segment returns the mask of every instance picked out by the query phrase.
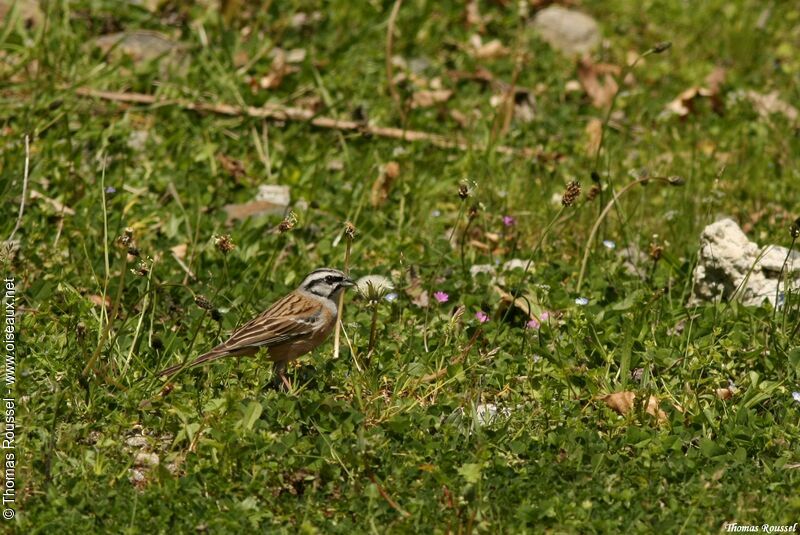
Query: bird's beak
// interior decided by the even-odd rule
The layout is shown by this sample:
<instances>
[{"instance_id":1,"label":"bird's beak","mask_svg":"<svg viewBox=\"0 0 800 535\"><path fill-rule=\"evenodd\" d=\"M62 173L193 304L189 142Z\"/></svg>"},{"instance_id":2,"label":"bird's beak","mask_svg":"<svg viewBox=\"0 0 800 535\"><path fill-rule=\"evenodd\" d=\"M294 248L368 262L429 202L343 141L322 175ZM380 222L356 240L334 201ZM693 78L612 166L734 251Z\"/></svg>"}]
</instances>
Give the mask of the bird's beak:
<instances>
[{"instance_id":1,"label":"bird's beak","mask_svg":"<svg viewBox=\"0 0 800 535\"><path fill-rule=\"evenodd\" d=\"M352 287L356 285L355 281L351 279L346 277L341 282L341 284L345 287Z\"/></svg>"}]
</instances>

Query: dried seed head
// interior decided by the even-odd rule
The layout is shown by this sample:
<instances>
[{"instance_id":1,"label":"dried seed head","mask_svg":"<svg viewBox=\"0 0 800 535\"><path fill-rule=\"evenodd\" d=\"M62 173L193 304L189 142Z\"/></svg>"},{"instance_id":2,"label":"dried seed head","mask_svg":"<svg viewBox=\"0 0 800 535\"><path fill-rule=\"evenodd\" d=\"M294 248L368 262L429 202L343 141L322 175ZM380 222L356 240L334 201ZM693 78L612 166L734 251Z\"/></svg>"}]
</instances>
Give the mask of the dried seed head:
<instances>
[{"instance_id":1,"label":"dried seed head","mask_svg":"<svg viewBox=\"0 0 800 535\"><path fill-rule=\"evenodd\" d=\"M568 184L562 197L562 206L569 207L573 205L580 195L581 191L581 187L580 183L576 181L573 181Z\"/></svg>"},{"instance_id":2,"label":"dried seed head","mask_svg":"<svg viewBox=\"0 0 800 535\"><path fill-rule=\"evenodd\" d=\"M590 201L594 200L599 194L600 193L602 188L599 184L593 184L589 191L587 193L587 200Z\"/></svg>"},{"instance_id":3,"label":"dried seed head","mask_svg":"<svg viewBox=\"0 0 800 535\"><path fill-rule=\"evenodd\" d=\"M654 53L659 54L664 52L670 48L671 48L672 44L670 41L664 41L656 44L652 49Z\"/></svg>"},{"instance_id":4,"label":"dried seed head","mask_svg":"<svg viewBox=\"0 0 800 535\"><path fill-rule=\"evenodd\" d=\"M134 230L130 227L127 227L123 232L123 234L117 237L116 242L119 248L127 249L130 247L135 246L135 243L133 235Z\"/></svg>"},{"instance_id":5,"label":"dried seed head","mask_svg":"<svg viewBox=\"0 0 800 535\"><path fill-rule=\"evenodd\" d=\"M143 277L148 275L150 271L150 268L145 260L140 260L136 267L131 270L135 275Z\"/></svg>"},{"instance_id":6,"label":"dried seed head","mask_svg":"<svg viewBox=\"0 0 800 535\"><path fill-rule=\"evenodd\" d=\"M793 223L790 228L790 232L793 239L797 239L800 235L800 217L793 222Z\"/></svg>"},{"instance_id":7,"label":"dried seed head","mask_svg":"<svg viewBox=\"0 0 800 535\"><path fill-rule=\"evenodd\" d=\"M154 336L151 341L151 347L156 350L163 350L164 346L163 342L161 338L157 336Z\"/></svg>"},{"instance_id":8,"label":"dried seed head","mask_svg":"<svg viewBox=\"0 0 800 535\"><path fill-rule=\"evenodd\" d=\"M207 310L212 310L213 306L210 300L202 294L195 295L194 301L197 306L202 309Z\"/></svg>"},{"instance_id":9,"label":"dried seed head","mask_svg":"<svg viewBox=\"0 0 800 535\"><path fill-rule=\"evenodd\" d=\"M601 183L601 178L598 172L596 171L592 171L590 176L592 181L593 182L597 184Z\"/></svg>"},{"instance_id":10,"label":"dried seed head","mask_svg":"<svg viewBox=\"0 0 800 535\"><path fill-rule=\"evenodd\" d=\"M685 184L685 180L682 177L678 176L669 176L667 179L669 184L672 186L682 186Z\"/></svg>"},{"instance_id":11,"label":"dried seed head","mask_svg":"<svg viewBox=\"0 0 800 535\"><path fill-rule=\"evenodd\" d=\"M463 182L459 184L458 191L458 195L461 200L465 200L469 197L470 193L469 185L465 182Z\"/></svg>"},{"instance_id":12,"label":"dried seed head","mask_svg":"<svg viewBox=\"0 0 800 535\"><path fill-rule=\"evenodd\" d=\"M476 218L480 212L480 206L478 203L474 203L476 204L471 205L468 212L468 217L471 221L472 220Z\"/></svg>"},{"instance_id":13,"label":"dried seed head","mask_svg":"<svg viewBox=\"0 0 800 535\"><path fill-rule=\"evenodd\" d=\"M222 320L222 315L220 311L215 308L211 310L211 317L214 321L219 322Z\"/></svg>"},{"instance_id":14,"label":"dried seed head","mask_svg":"<svg viewBox=\"0 0 800 535\"><path fill-rule=\"evenodd\" d=\"M655 262L659 261L662 256L663 252L663 246L654 241L650 243L649 250L649 255Z\"/></svg>"},{"instance_id":15,"label":"dried seed head","mask_svg":"<svg viewBox=\"0 0 800 535\"><path fill-rule=\"evenodd\" d=\"M137 246L133 245L129 246L126 253L132 257L139 257L140 255L140 251Z\"/></svg>"},{"instance_id":16,"label":"dried seed head","mask_svg":"<svg viewBox=\"0 0 800 535\"><path fill-rule=\"evenodd\" d=\"M349 221L345 223L345 225L344 232L346 237L350 240L354 240L355 237L357 233L357 230L355 226L352 222Z\"/></svg>"},{"instance_id":17,"label":"dried seed head","mask_svg":"<svg viewBox=\"0 0 800 535\"><path fill-rule=\"evenodd\" d=\"M214 237L214 244L218 251L225 255L232 251L236 246L232 240L231 235L218 235Z\"/></svg>"},{"instance_id":18,"label":"dried seed head","mask_svg":"<svg viewBox=\"0 0 800 535\"><path fill-rule=\"evenodd\" d=\"M81 322L79 322L76 326L76 334L78 338L78 339L83 340L86 334L87 329L85 323Z\"/></svg>"},{"instance_id":19,"label":"dried seed head","mask_svg":"<svg viewBox=\"0 0 800 535\"><path fill-rule=\"evenodd\" d=\"M296 225L298 220L297 216L294 211L290 211L288 215L281 221L277 228L278 232L282 234L287 232L293 229Z\"/></svg>"}]
</instances>

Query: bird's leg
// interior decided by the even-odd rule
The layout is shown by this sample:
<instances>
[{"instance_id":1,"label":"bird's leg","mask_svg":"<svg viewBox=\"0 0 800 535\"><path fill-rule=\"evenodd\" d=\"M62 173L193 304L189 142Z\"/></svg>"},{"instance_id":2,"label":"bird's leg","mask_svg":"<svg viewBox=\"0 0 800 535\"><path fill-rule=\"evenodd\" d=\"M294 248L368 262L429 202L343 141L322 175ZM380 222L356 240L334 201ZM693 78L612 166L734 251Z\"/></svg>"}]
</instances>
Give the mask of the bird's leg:
<instances>
[{"instance_id":1,"label":"bird's leg","mask_svg":"<svg viewBox=\"0 0 800 535\"><path fill-rule=\"evenodd\" d=\"M278 361L275 362L273 371L274 375L271 385L273 388L278 389L282 387L287 391L291 391L292 387L291 383L286 376L284 372L286 368L286 361Z\"/></svg>"}]
</instances>

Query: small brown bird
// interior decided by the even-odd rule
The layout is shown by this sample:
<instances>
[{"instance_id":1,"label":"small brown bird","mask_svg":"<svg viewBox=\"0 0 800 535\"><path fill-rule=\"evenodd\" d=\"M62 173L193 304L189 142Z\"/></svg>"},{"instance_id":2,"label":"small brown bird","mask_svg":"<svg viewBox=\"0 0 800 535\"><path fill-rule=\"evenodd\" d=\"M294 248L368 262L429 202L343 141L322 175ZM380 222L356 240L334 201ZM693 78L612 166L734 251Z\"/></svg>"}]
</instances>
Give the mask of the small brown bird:
<instances>
[{"instance_id":1,"label":"small brown bird","mask_svg":"<svg viewBox=\"0 0 800 535\"><path fill-rule=\"evenodd\" d=\"M270 360L275 363L275 371L287 387L288 382L283 373L288 362L309 352L324 342L335 326L338 316L337 299L345 288L353 286L354 282L341 271L329 268L321 268L310 273L302 282L299 287L279 300L258 316L233 332L228 340L188 363L173 366L161 371L158 375L169 375L179 370L230 356L254 355L262 348L267 348Z\"/></svg>"}]
</instances>

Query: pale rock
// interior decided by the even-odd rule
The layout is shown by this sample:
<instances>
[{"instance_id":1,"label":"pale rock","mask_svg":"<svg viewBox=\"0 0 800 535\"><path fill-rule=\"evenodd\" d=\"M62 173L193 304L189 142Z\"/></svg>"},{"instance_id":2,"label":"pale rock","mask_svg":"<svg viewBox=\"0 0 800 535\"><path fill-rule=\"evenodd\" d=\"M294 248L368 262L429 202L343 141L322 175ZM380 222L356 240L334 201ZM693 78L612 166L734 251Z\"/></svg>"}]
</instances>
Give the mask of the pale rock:
<instances>
[{"instance_id":1,"label":"pale rock","mask_svg":"<svg viewBox=\"0 0 800 535\"><path fill-rule=\"evenodd\" d=\"M783 292L784 284L791 288L800 288L800 278L797 273L800 268L800 253L792 252L787 259L788 248L771 245L761 247L750 241L738 225L732 219L723 219L707 226L702 233L698 262L693 275L693 292L687 305L693 306L708 302L716 302L735 299L747 306L760 306L766 299L775 307L780 273L786 259L786 267L780 285L780 291Z\"/></svg>"},{"instance_id":2,"label":"pale rock","mask_svg":"<svg viewBox=\"0 0 800 535\"><path fill-rule=\"evenodd\" d=\"M538 12L534 18L532 25L534 30L538 32L542 39L556 49L570 56L579 56L591 52L600 42L600 32L597 22L591 17L579 11L568 9L554 4Z\"/></svg>"}]
</instances>

